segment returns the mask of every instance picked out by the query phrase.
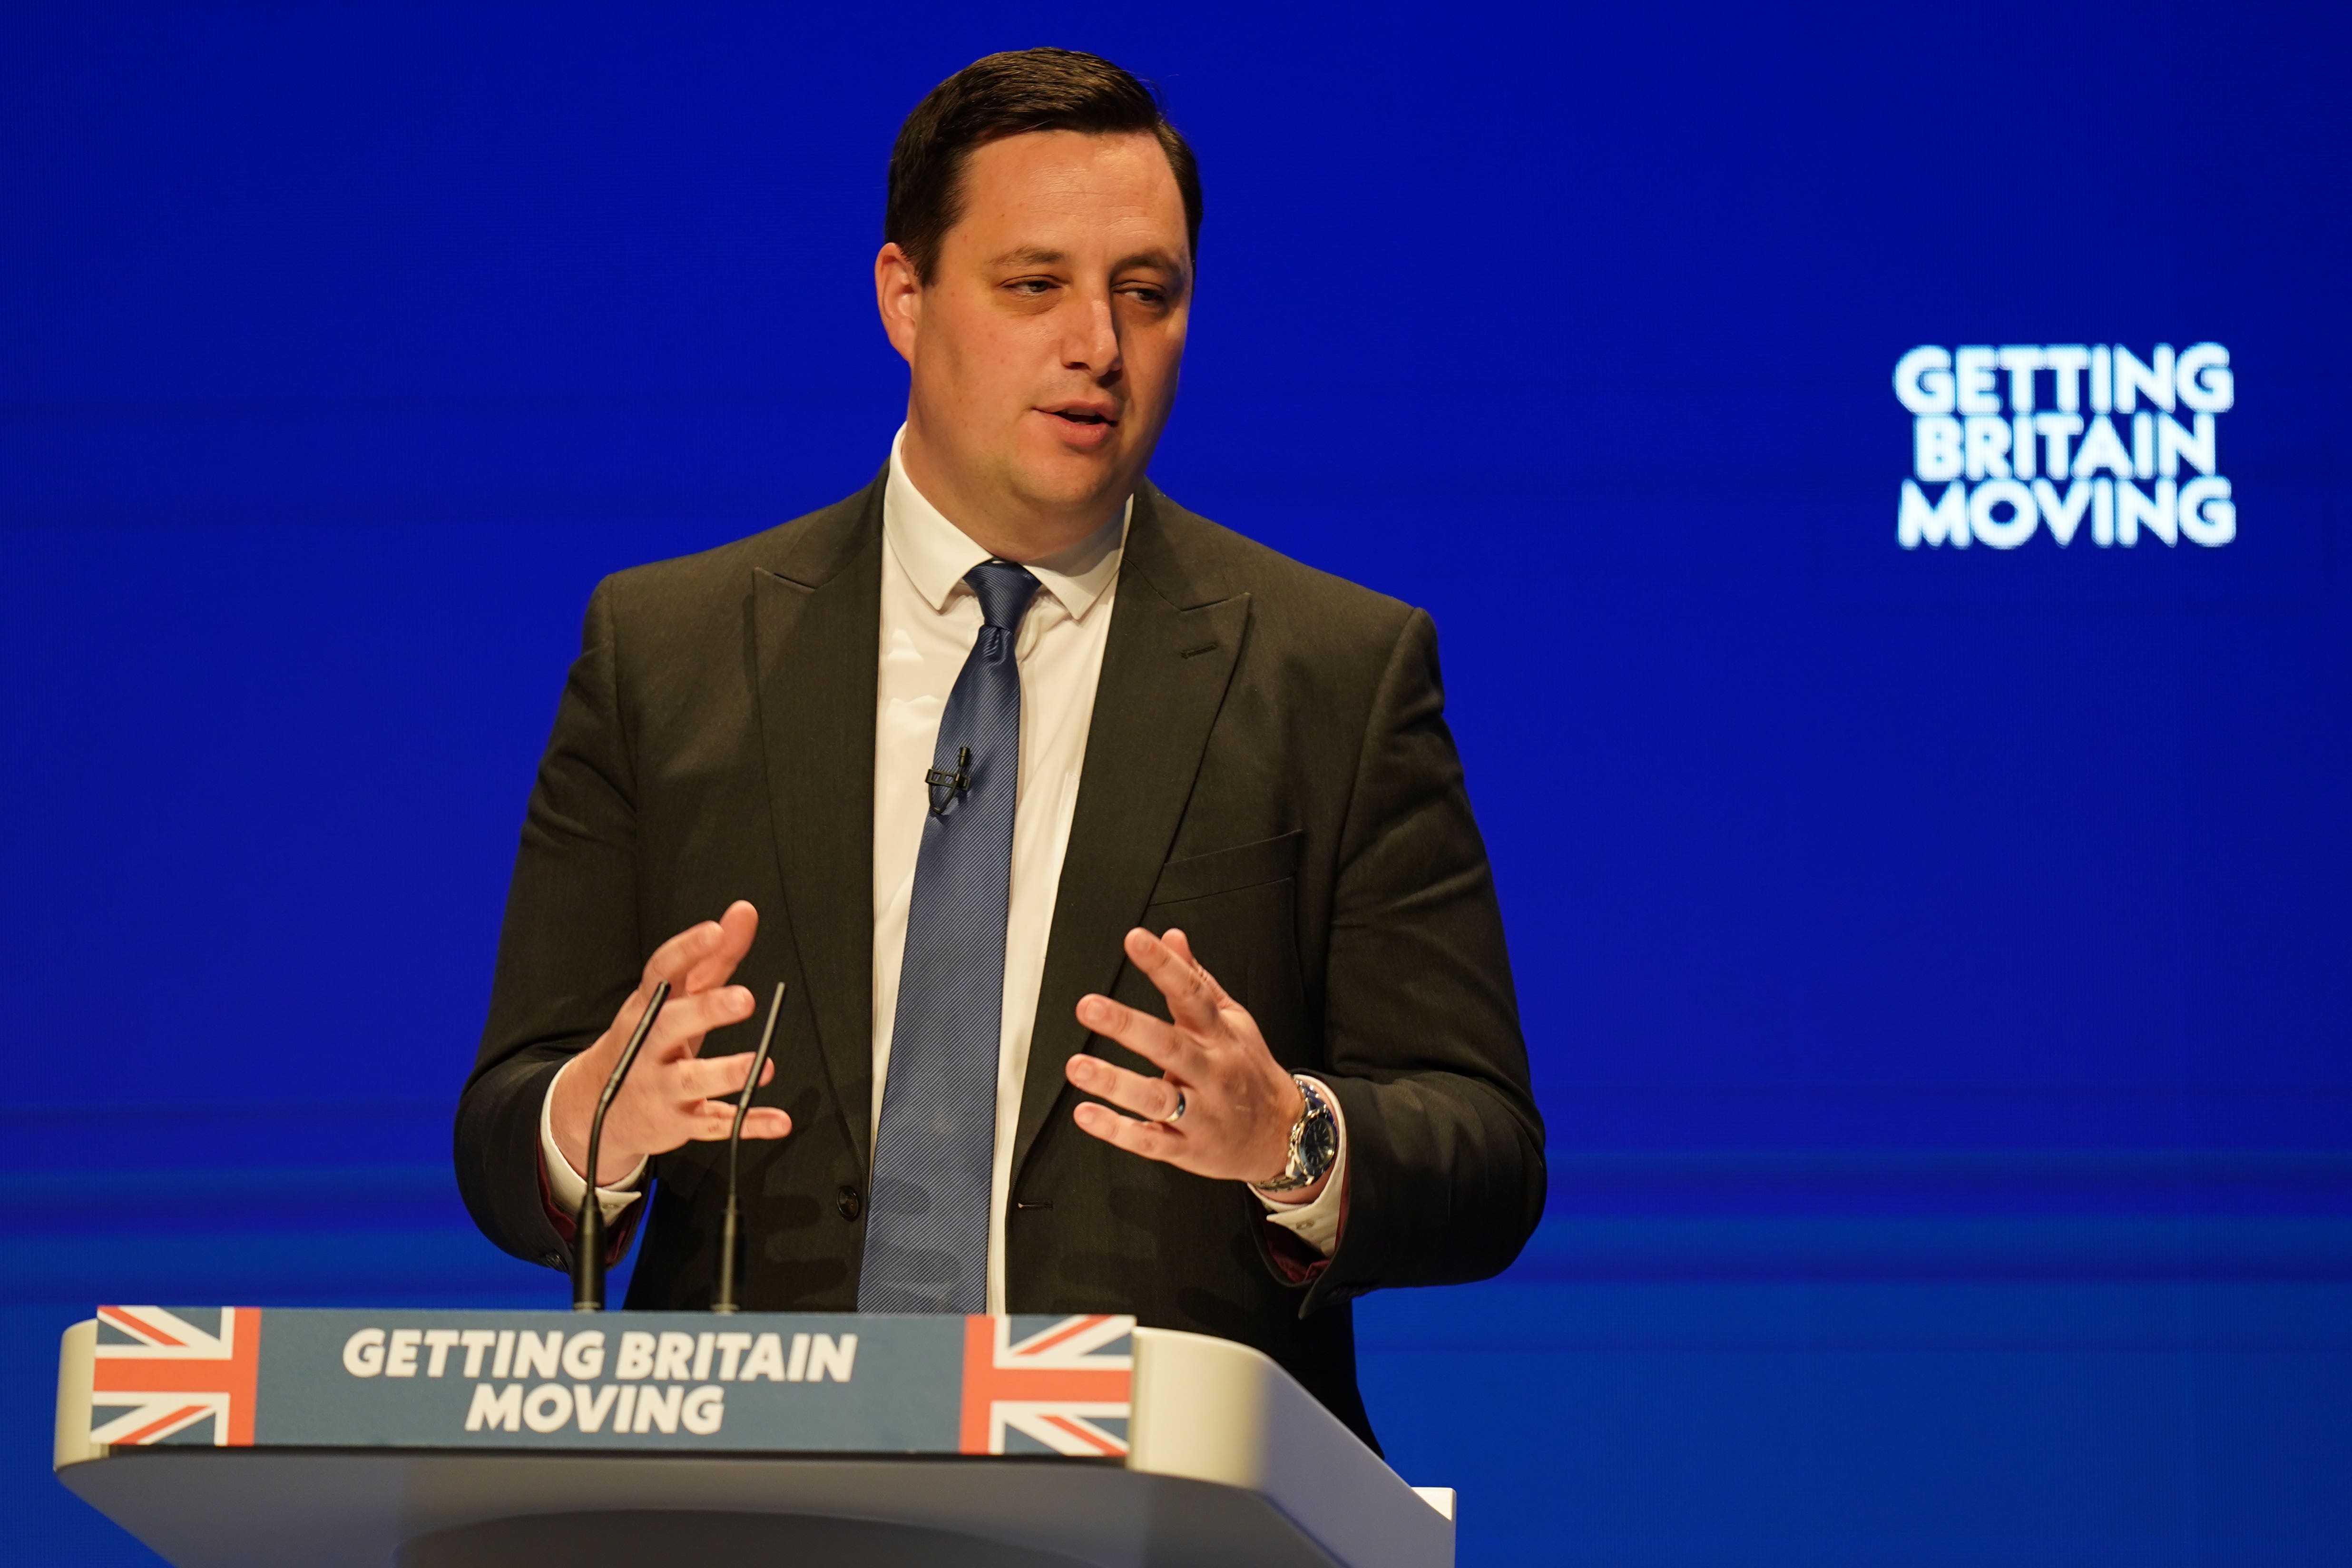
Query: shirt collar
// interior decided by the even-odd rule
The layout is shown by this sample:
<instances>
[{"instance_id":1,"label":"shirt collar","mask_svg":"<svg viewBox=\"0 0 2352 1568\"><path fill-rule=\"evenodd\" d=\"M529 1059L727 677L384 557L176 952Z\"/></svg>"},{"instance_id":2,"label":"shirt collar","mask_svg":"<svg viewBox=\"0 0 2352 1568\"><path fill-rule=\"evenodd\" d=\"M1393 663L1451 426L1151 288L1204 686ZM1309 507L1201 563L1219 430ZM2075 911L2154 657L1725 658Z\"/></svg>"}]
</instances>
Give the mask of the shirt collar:
<instances>
[{"instance_id":1,"label":"shirt collar","mask_svg":"<svg viewBox=\"0 0 2352 1568\"><path fill-rule=\"evenodd\" d=\"M884 503L884 529L891 550L917 590L935 611L942 611L967 573L992 556L935 508L906 475L899 453L905 431L903 424L892 443ZM1067 549L1024 565L1074 619L1083 619L1117 576L1134 500L1130 495L1118 516Z\"/></svg>"}]
</instances>

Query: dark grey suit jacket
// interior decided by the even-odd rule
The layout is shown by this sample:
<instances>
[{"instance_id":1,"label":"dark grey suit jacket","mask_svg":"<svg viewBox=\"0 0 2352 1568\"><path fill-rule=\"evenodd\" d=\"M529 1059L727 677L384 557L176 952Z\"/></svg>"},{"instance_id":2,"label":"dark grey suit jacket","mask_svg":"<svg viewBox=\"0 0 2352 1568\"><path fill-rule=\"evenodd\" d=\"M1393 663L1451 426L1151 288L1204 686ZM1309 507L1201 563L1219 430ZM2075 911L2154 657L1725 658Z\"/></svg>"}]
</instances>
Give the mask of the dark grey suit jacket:
<instances>
[{"instance_id":1,"label":"dark grey suit jacket","mask_svg":"<svg viewBox=\"0 0 2352 1568\"><path fill-rule=\"evenodd\" d=\"M1375 1288L1465 1282L1506 1268L1534 1227L1544 1200L1542 1142L1491 875L1443 713L1433 628L1424 613L1297 563L1182 510L1147 486L1135 504L1053 925L1018 1123L1006 1240L1008 1308L1016 1312L1133 1311L1143 1323L1220 1335L1263 1348L1366 1437L1348 1300ZM745 1149L747 1308L844 1310L855 1306L871 1128L871 826L882 542L880 479L840 504L710 552L621 573L598 587L527 812L482 1046L457 1113L455 1158L466 1203L487 1235L512 1254L565 1267L569 1247L547 1217L536 1166L540 1105L557 1067L602 1034L658 942L746 898L761 910L758 940L736 978L761 997L789 981L774 1080L757 1099L791 1113L789 1138ZM1125 963L1120 939L1131 926L1183 927L1202 961L1254 1015L1278 1061L1331 1083L1349 1129L1345 1232L1331 1263L1305 1286L1276 1267L1261 1206L1241 1184L1206 1180L1117 1151L1073 1126L1065 1062L1082 1047L1147 1073L1155 1069L1076 1023L1075 1002L1092 990L1166 1015L1155 990ZM722 1146L692 1144L660 1158L628 1307L692 1309L709 1302L723 1187ZM754 1023L710 1036L706 1055L751 1049Z\"/></svg>"}]
</instances>

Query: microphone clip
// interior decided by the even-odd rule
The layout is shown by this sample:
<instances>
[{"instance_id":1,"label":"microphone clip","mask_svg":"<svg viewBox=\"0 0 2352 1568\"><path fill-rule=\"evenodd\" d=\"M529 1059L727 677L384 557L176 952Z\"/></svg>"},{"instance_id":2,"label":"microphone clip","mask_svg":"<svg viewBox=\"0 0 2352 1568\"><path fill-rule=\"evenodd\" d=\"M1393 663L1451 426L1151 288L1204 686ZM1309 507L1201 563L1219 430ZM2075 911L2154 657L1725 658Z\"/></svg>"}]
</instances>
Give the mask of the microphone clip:
<instances>
[{"instance_id":1,"label":"microphone clip","mask_svg":"<svg viewBox=\"0 0 2352 1568\"><path fill-rule=\"evenodd\" d=\"M968 792L971 781L969 770L972 759L970 747L958 747L956 768L951 772L935 768L926 770L925 779L929 795L929 810L934 816L943 816L956 799Z\"/></svg>"}]
</instances>

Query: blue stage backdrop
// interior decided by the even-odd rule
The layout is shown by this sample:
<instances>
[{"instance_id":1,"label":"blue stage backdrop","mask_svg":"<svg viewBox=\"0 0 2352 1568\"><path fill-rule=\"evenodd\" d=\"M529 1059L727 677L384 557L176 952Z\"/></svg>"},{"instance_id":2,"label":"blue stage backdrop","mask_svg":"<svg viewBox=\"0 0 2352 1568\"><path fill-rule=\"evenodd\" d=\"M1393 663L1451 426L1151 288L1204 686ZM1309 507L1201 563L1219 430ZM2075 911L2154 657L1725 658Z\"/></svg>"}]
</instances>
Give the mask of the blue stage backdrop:
<instances>
[{"instance_id":1,"label":"blue stage backdrop","mask_svg":"<svg viewBox=\"0 0 2352 1568\"><path fill-rule=\"evenodd\" d=\"M55 1333L98 1300L551 1305L562 1281L496 1254L466 1225L446 1163L449 1110L474 1047L520 809L591 586L605 572L750 532L849 492L881 464L904 393L869 289L888 140L930 82L988 50L1048 41L1099 50L1156 80L1204 161L1208 207L1189 380L1155 477L1181 501L1306 560L1429 606L1441 628L1455 725L1500 878L1553 1158L1549 1216L1520 1266L1495 1285L1368 1300L1360 1327L1372 1410L1407 1478L1463 1488L1465 1564L2339 1564L2352 1555L2352 631L2337 553L2352 361L2347 12L2323 5L1221 7L1023 15L967 7L19 4L0 15L0 726L9 1047L0 1103L0 1564L152 1562L46 1476Z\"/></svg>"}]
</instances>

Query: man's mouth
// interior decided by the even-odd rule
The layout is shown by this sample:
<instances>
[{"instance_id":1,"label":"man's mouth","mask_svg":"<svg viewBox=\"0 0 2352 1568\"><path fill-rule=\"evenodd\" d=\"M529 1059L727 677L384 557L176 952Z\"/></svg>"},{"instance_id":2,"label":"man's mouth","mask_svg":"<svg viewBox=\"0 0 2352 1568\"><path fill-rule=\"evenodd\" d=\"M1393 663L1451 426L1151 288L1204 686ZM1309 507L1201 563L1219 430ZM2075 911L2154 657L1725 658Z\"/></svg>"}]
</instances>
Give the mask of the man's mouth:
<instances>
[{"instance_id":1,"label":"man's mouth","mask_svg":"<svg viewBox=\"0 0 2352 1568\"><path fill-rule=\"evenodd\" d=\"M1116 426L1118 421L1102 410L1075 405L1041 410L1048 415L1074 425L1093 426Z\"/></svg>"}]
</instances>

